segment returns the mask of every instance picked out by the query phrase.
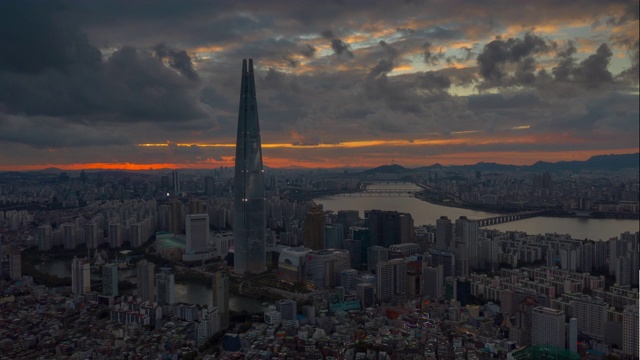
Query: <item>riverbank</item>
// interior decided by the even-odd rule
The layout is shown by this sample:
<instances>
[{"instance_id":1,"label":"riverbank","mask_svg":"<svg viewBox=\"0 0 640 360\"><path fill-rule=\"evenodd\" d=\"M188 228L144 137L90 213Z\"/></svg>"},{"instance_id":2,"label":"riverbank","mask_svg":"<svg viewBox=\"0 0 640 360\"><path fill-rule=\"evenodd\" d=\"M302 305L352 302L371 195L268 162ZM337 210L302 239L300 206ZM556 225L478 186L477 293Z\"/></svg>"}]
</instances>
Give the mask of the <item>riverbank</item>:
<instances>
[{"instance_id":1,"label":"riverbank","mask_svg":"<svg viewBox=\"0 0 640 360\"><path fill-rule=\"evenodd\" d=\"M541 210L545 211L540 216L564 218L599 219L640 220L640 213L630 213L608 212L590 211L578 212L562 209L548 209L532 207L494 206L480 204L458 203L454 202L449 199L439 199L424 192L415 193L415 198L436 205L469 210L480 211L498 214L506 214L527 211L536 211Z\"/></svg>"}]
</instances>

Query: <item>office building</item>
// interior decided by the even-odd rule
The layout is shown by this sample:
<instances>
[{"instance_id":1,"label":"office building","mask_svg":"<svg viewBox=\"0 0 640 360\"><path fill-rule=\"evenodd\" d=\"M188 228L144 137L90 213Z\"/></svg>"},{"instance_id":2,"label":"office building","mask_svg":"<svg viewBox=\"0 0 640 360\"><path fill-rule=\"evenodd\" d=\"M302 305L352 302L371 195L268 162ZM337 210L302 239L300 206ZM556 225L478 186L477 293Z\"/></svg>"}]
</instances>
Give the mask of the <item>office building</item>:
<instances>
[{"instance_id":1,"label":"office building","mask_svg":"<svg viewBox=\"0 0 640 360\"><path fill-rule=\"evenodd\" d=\"M338 223L342 224L344 232L344 238L347 238L349 235L350 228L356 224L360 221L359 212L358 210L339 210L337 215Z\"/></svg>"},{"instance_id":2,"label":"office building","mask_svg":"<svg viewBox=\"0 0 640 360\"><path fill-rule=\"evenodd\" d=\"M444 286L443 265L438 265L434 267L423 267L422 271L423 273L423 282L422 291L421 295L431 299L440 299L444 294Z\"/></svg>"},{"instance_id":3,"label":"office building","mask_svg":"<svg viewBox=\"0 0 640 360\"><path fill-rule=\"evenodd\" d=\"M373 246L367 249L368 257L367 269L370 271L376 271L379 262L387 261L389 257L388 249L380 246Z\"/></svg>"},{"instance_id":4,"label":"office building","mask_svg":"<svg viewBox=\"0 0 640 360\"><path fill-rule=\"evenodd\" d=\"M205 251L208 249L209 233L209 218L208 214L191 214L186 216L185 226L186 228L186 245L185 252L188 254L193 254Z\"/></svg>"},{"instance_id":5,"label":"office building","mask_svg":"<svg viewBox=\"0 0 640 360\"><path fill-rule=\"evenodd\" d=\"M358 269L362 269L361 240L345 239L343 243L344 243L344 249L349 251L351 268L360 270Z\"/></svg>"},{"instance_id":6,"label":"office building","mask_svg":"<svg viewBox=\"0 0 640 360\"><path fill-rule=\"evenodd\" d=\"M115 297L119 295L118 290L118 269L117 264L113 263L109 263L102 266L102 278L103 282L102 289L102 294L108 296L113 296Z\"/></svg>"},{"instance_id":7,"label":"office building","mask_svg":"<svg viewBox=\"0 0 640 360\"><path fill-rule=\"evenodd\" d=\"M560 310L539 306L532 309L532 317L531 342L532 346L550 346L558 348L565 348L565 312Z\"/></svg>"},{"instance_id":8,"label":"office building","mask_svg":"<svg viewBox=\"0 0 640 360\"><path fill-rule=\"evenodd\" d=\"M370 232L371 244L386 247L396 244L411 242L413 241L414 233L413 219L409 213L402 213L395 211L370 210L365 212L365 222Z\"/></svg>"},{"instance_id":9,"label":"office building","mask_svg":"<svg viewBox=\"0 0 640 360\"><path fill-rule=\"evenodd\" d=\"M281 319L283 323L286 321L291 321L291 322L296 320L297 309L297 305L295 300L289 299L283 299L276 301L276 309L281 315Z\"/></svg>"},{"instance_id":10,"label":"office building","mask_svg":"<svg viewBox=\"0 0 640 360\"><path fill-rule=\"evenodd\" d=\"M436 250L445 251L451 248L453 239L453 226L451 220L446 216L442 216L436 220Z\"/></svg>"},{"instance_id":11,"label":"office building","mask_svg":"<svg viewBox=\"0 0 640 360\"><path fill-rule=\"evenodd\" d=\"M80 259L74 256L71 266L72 280L72 293L77 297L84 294L91 292L90 283L90 264L86 258Z\"/></svg>"},{"instance_id":12,"label":"office building","mask_svg":"<svg viewBox=\"0 0 640 360\"><path fill-rule=\"evenodd\" d=\"M303 238L304 246L313 250L320 250L326 248L323 241L324 237L323 233L325 222L323 209L321 205L313 206L307 211L303 225Z\"/></svg>"},{"instance_id":13,"label":"office building","mask_svg":"<svg viewBox=\"0 0 640 360\"><path fill-rule=\"evenodd\" d=\"M365 267L368 262L368 255L367 250L371 245L371 239L369 229L365 227L351 227L350 230L351 235L350 238L354 240L360 241L360 245L361 265Z\"/></svg>"},{"instance_id":14,"label":"office building","mask_svg":"<svg viewBox=\"0 0 640 360\"><path fill-rule=\"evenodd\" d=\"M391 303L400 304L405 300L407 292L407 265L405 259L394 259L386 261L379 262L377 266L376 278L377 282L377 300L381 303Z\"/></svg>"},{"instance_id":15,"label":"office building","mask_svg":"<svg viewBox=\"0 0 640 360\"><path fill-rule=\"evenodd\" d=\"M307 275L306 277L309 284L316 289L332 289L338 284L341 271L345 270L350 268L350 257L348 251L341 249L324 249L322 250L314 251L307 253L307 258L305 268Z\"/></svg>"},{"instance_id":16,"label":"office building","mask_svg":"<svg viewBox=\"0 0 640 360\"><path fill-rule=\"evenodd\" d=\"M235 247L234 272L242 275L248 272L255 274L266 271L266 228L264 184L262 154L253 65L252 59L243 60L235 158L234 191L234 243Z\"/></svg>"},{"instance_id":17,"label":"office building","mask_svg":"<svg viewBox=\"0 0 640 360\"><path fill-rule=\"evenodd\" d=\"M142 260L137 263L136 271L137 277L137 294L143 303L147 301L151 303L155 302L155 264L151 263L146 260Z\"/></svg>"},{"instance_id":18,"label":"office building","mask_svg":"<svg viewBox=\"0 0 640 360\"><path fill-rule=\"evenodd\" d=\"M300 283L305 281L305 269L306 255L313 250L303 247L292 247L290 248L286 248L282 250L279 257L278 269L279 279L293 283Z\"/></svg>"},{"instance_id":19,"label":"office building","mask_svg":"<svg viewBox=\"0 0 640 360\"><path fill-rule=\"evenodd\" d=\"M220 323L221 329L226 330L229 325L229 283L228 274L223 271L218 271L213 274L212 283L213 292L212 295L213 306L217 307L220 318Z\"/></svg>"},{"instance_id":20,"label":"office building","mask_svg":"<svg viewBox=\"0 0 640 360\"><path fill-rule=\"evenodd\" d=\"M160 269L160 272L155 276L157 296L157 301L158 305L162 306L167 305L173 305L175 302L175 283L174 276L171 272L171 268L164 267Z\"/></svg>"},{"instance_id":21,"label":"office building","mask_svg":"<svg viewBox=\"0 0 640 360\"><path fill-rule=\"evenodd\" d=\"M340 274L340 284L344 289L346 293L348 293L354 290L355 290L355 284L356 286L355 280L358 275L358 271L354 269L346 269L348 270L343 270Z\"/></svg>"},{"instance_id":22,"label":"office building","mask_svg":"<svg viewBox=\"0 0 640 360\"><path fill-rule=\"evenodd\" d=\"M181 190L180 176L178 171L177 170L173 170L175 171L172 171L173 194L171 194L175 196L180 194Z\"/></svg>"},{"instance_id":23,"label":"office building","mask_svg":"<svg viewBox=\"0 0 640 360\"><path fill-rule=\"evenodd\" d=\"M454 231L455 238L458 242L457 238L463 243L467 250L466 249L468 260L468 266L474 269L477 269L479 265L478 236L478 223L469 219L465 216L461 216L456 221Z\"/></svg>"},{"instance_id":24,"label":"office building","mask_svg":"<svg viewBox=\"0 0 640 360\"><path fill-rule=\"evenodd\" d=\"M324 248L329 249L333 248L338 249L344 249L343 239L344 241L344 233L342 224L331 224L329 225L325 225L323 231L323 240Z\"/></svg>"},{"instance_id":25,"label":"office building","mask_svg":"<svg viewBox=\"0 0 640 360\"><path fill-rule=\"evenodd\" d=\"M357 296L361 304L361 308L363 311L368 308L374 307L375 303L375 289L373 284L369 283L361 283L356 285L356 290Z\"/></svg>"}]
</instances>

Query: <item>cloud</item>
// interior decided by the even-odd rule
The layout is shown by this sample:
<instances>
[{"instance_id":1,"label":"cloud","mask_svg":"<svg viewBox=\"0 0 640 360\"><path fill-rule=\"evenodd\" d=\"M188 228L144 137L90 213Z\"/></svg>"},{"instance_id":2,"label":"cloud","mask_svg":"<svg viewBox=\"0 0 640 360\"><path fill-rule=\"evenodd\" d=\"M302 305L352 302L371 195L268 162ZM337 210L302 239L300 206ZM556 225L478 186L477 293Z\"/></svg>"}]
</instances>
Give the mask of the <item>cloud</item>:
<instances>
[{"instance_id":1,"label":"cloud","mask_svg":"<svg viewBox=\"0 0 640 360\"><path fill-rule=\"evenodd\" d=\"M350 45L337 37L330 31L328 30L321 33L323 37L330 40L330 44L332 49L336 55L345 55L351 58L355 57L351 51Z\"/></svg>"},{"instance_id":2,"label":"cloud","mask_svg":"<svg viewBox=\"0 0 640 360\"><path fill-rule=\"evenodd\" d=\"M485 45L482 53L478 55L477 62L479 66L479 70L485 82L483 85L487 87L503 85L508 76L505 70L506 64L513 64L520 65L521 72L520 76L527 78L526 72L530 72L532 66L535 61L531 56L549 51L549 46L545 40L528 32L522 39L518 38L509 38L505 40L498 38ZM525 65L519 63L525 59Z\"/></svg>"},{"instance_id":3,"label":"cloud","mask_svg":"<svg viewBox=\"0 0 640 360\"><path fill-rule=\"evenodd\" d=\"M190 57L185 50L177 51L169 48L163 43L154 46L155 56L162 60L167 60L168 64L184 76L193 81L199 80L199 76L193 67L193 65Z\"/></svg>"}]
</instances>

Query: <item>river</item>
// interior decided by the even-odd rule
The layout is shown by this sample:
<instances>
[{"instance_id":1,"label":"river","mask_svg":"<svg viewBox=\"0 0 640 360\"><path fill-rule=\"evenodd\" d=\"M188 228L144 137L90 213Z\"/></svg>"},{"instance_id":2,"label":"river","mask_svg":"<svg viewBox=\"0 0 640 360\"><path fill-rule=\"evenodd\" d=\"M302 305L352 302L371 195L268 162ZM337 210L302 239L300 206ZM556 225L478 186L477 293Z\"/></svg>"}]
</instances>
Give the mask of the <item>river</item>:
<instances>
[{"instance_id":1,"label":"river","mask_svg":"<svg viewBox=\"0 0 640 360\"><path fill-rule=\"evenodd\" d=\"M336 212L340 210L356 210L360 211L360 217L364 217L364 211L372 209L391 210L408 213L412 215L415 225L435 224L436 219L444 215L455 221L460 216L466 216L470 219L478 219L495 216L497 214L480 211L438 205L407 196L360 196L361 194L356 193L352 196L344 195L314 199L315 202L323 205L324 209ZM550 233L569 234L574 238L578 239L607 240L627 231L634 233L640 230L640 222L636 220L606 219L571 218L535 217L486 227L503 231L523 231L529 234L539 234ZM370 185L369 188L378 190L393 189L420 190L417 185L409 183L403 184L380 184Z\"/></svg>"}]
</instances>

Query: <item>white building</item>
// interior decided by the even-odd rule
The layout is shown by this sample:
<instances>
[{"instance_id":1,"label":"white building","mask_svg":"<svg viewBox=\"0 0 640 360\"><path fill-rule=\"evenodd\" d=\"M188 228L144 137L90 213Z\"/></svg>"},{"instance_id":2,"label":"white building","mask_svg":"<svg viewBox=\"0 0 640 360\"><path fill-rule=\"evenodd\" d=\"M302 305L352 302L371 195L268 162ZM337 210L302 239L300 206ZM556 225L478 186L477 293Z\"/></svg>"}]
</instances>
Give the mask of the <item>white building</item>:
<instances>
[{"instance_id":1,"label":"white building","mask_svg":"<svg viewBox=\"0 0 640 360\"><path fill-rule=\"evenodd\" d=\"M600 340L604 340L604 330L606 326L608 305L601 298L582 295L580 298L572 300L571 305L572 312L571 316L577 319L577 323L578 331L595 339Z\"/></svg>"},{"instance_id":2,"label":"white building","mask_svg":"<svg viewBox=\"0 0 640 360\"><path fill-rule=\"evenodd\" d=\"M141 260L137 265L137 294L142 300L142 302L148 301L152 304L155 300L155 265L145 260Z\"/></svg>"},{"instance_id":3,"label":"white building","mask_svg":"<svg viewBox=\"0 0 640 360\"><path fill-rule=\"evenodd\" d=\"M560 310L539 306L532 309L532 317L531 342L533 346L538 346L542 345L551 346L559 348L565 348L565 312Z\"/></svg>"},{"instance_id":4,"label":"white building","mask_svg":"<svg viewBox=\"0 0 640 360\"><path fill-rule=\"evenodd\" d=\"M72 273L72 292L76 297L90 292L90 265L87 259L79 259L75 256L72 261L71 271Z\"/></svg>"},{"instance_id":5,"label":"white building","mask_svg":"<svg viewBox=\"0 0 640 360\"><path fill-rule=\"evenodd\" d=\"M407 264L405 259L395 259L378 263L376 276L377 282L377 300L382 303L387 303L394 301L401 302L406 298L407 288Z\"/></svg>"},{"instance_id":6,"label":"white building","mask_svg":"<svg viewBox=\"0 0 640 360\"><path fill-rule=\"evenodd\" d=\"M113 263L102 265L102 276L103 282L102 291L103 295L112 296L118 296L118 269L117 264Z\"/></svg>"},{"instance_id":7,"label":"white building","mask_svg":"<svg viewBox=\"0 0 640 360\"><path fill-rule=\"evenodd\" d=\"M194 254L198 252L206 251L208 250L209 232L209 218L208 214L191 214L186 216L186 248L185 250L187 254Z\"/></svg>"}]
</instances>

